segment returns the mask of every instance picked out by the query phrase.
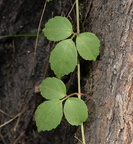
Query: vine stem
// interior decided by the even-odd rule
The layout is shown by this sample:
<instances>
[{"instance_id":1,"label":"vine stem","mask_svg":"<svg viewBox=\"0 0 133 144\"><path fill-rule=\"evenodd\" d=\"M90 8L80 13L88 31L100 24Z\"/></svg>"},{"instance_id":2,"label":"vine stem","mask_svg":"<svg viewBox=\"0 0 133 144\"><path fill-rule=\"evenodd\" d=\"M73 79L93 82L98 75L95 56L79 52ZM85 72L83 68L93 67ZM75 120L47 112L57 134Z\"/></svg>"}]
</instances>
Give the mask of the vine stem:
<instances>
[{"instance_id":1,"label":"vine stem","mask_svg":"<svg viewBox=\"0 0 133 144\"><path fill-rule=\"evenodd\" d=\"M82 99L81 98L81 89L80 76L80 62L78 58L77 71L78 75L77 73L78 77L77 76L78 79L78 98ZM79 20L79 2L80 1L76 0L76 13L77 27L77 33L80 33ZM81 127L82 140L83 144L86 144L84 130L84 126L82 122Z\"/></svg>"},{"instance_id":2,"label":"vine stem","mask_svg":"<svg viewBox=\"0 0 133 144\"><path fill-rule=\"evenodd\" d=\"M81 98L81 89L80 76L80 61L78 59L77 71L78 75L77 73L78 77L78 98L82 99ZM81 124L81 128L82 140L83 144L86 144L84 130L84 126L82 122Z\"/></svg>"},{"instance_id":3,"label":"vine stem","mask_svg":"<svg viewBox=\"0 0 133 144\"><path fill-rule=\"evenodd\" d=\"M79 2L80 1L76 0L76 14L77 26L77 33L80 33L79 22Z\"/></svg>"},{"instance_id":4,"label":"vine stem","mask_svg":"<svg viewBox=\"0 0 133 144\"><path fill-rule=\"evenodd\" d=\"M80 76L80 61L78 59L77 71L78 75L77 73L78 78L77 76L78 80L78 98L81 98L81 94L79 93L81 93L81 89Z\"/></svg>"}]
</instances>

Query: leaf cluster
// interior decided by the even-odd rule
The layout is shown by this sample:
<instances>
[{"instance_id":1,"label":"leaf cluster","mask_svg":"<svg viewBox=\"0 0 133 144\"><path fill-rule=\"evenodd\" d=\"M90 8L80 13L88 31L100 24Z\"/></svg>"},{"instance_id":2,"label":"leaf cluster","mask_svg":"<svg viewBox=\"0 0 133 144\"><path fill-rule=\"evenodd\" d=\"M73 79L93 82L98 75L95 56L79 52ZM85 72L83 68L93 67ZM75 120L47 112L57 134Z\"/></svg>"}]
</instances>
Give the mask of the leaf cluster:
<instances>
[{"instance_id":1,"label":"leaf cluster","mask_svg":"<svg viewBox=\"0 0 133 144\"><path fill-rule=\"evenodd\" d=\"M55 41L60 41L55 47L51 53L50 58L50 62L51 68L54 72L58 78L60 78L65 75L70 74L68 73L73 72L77 64L77 55L79 54L83 59L88 60L96 60L96 59L99 54L100 41L99 40L94 33L86 32L78 34L73 32L72 24L70 22L67 18L59 16L56 16L48 21L46 24L44 29L43 30L44 34L47 38L48 40ZM74 36L76 36L76 45L73 41ZM71 35L71 38L67 38L70 37Z\"/></svg>"},{"instance_id":2,"label":"leaf cluster","mask_svg":"<svg viewBox=\"0 0 133 144\"><path fill-rule=\"evenodd\" d=\"M99 40L96 36L95 34L89 32L79 33L74 33L73 30L71 22L66 18L60 16L56 16L48 21L45 25L45 27L43 30L44 34L47 38L48 40L52 41L59 42L52 51L50 55L50 59L49 60L51 68L54 72L57 77L58 78L47 78L41 83L40 87L41 95L48 100L39 105L35 113L35 118L38 130L39 131L50 130L57 127L60 123L64 112L65 117L70 124L73 125L79 125L85 121L87 119L88 115L88 111L84 101L75 97L70 97L75 94L73 94L68 96L67 97L65 84L60 80L61 77L70 73L74 71L75 67L77 66L78 56L79 54L83 59L88 60L96 60L96 59L99 54L100 41ZM76 43L74 43L73 38L76 37ZM63 101L65 101L65 102L64 106L62 105Z\"/></svg>"},{"instance_id":3,"label":"leaf cluster","mask_svg":"<svg viewBox=\"0 0 133 144\"><path fill-rule=\"evenodd\" d=\"M54 78L46 78L42 83L40 86L41 95L45 98L49 100L47 101L46 101L39 105L35 113L35 118L38 130L39 131L51 130L52 129L57 127L60 123L63 116L63 110L64 112L65 118L66 118L68 122L72 125L79 125L83 122L85 121L88 116L88 111L86 106L83 100L79 99L74 97L66 96L66 89L65 85L62 81L58 79L53 77ZM63 101L65 101L64 108L63 107Z\"/></svg>"}]
</instances>

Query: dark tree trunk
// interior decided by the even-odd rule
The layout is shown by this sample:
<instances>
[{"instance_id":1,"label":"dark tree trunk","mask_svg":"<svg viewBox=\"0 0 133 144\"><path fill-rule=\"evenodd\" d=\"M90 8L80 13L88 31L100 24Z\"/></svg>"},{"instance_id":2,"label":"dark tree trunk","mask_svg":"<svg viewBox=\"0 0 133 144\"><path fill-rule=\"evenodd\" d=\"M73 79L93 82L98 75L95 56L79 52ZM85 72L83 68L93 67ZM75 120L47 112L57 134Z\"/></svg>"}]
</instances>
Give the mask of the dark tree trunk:
<instances>
[{"instance_id":1,"label":"dark tree trunk","mask_svg":"<svg viewBox=\"0 0 133 144\"><path fill-rule=\"evenodd\" d=\"M81 31L90 31L95 33L101 41L101 53L96 62L83 62L82 71L82 91L87 92L94 92L91 96L86 96L86 102L89 109L89 117L85 123L86 140L88 144L133 144L133 60L133 20L133 4L132 0L111 1L101 0L89 1L85 0L84 2L80 2L81 26ZM80 138L80 131L75 127L70 126L64 119L58 128L49 132L44 132L38 133L36 127L34 117L34 112L38 104L45 100L41 98L40 93L35 93L35 86L38 86L45 77L49 76L53 76L53 74L49 68L48 58L49 54L53 47L53 44L47 41L44 37L40 37L39 40L35 58L34 60L35 42L36 38L32 37L12 37L8 38L0 38L0 76L1 80L0 87L0 143L7 144L17 144L21 143L28 144L75 144L80 143L73 137L76 131L76 136ZM37 30L43 7L45 2L41 0L28 1L24 0L20 0L8 1L0 0L0 35L7 35L31 33L37 33ZM41 28L42 29L47 20L52 17L58 15L62 15L66 16L69 12L74 2L71 0L54 0L47 4L42 23ZM65 78L68 88L71 81L75 81L76 77L70 76ZM75 11L74 10L69 15L70 19L75 26ZM73 87L68 90L71 91L76 88Z\"/></svg>"},{"instance_id":2,"label":"dark tree trunk","mask_svg":"<svg viewBox=\"0 0 133 144\"><path fill-rule=\"evenodd\" d=\"M113 1L97 0L93 1L91 10L89 15L88 22L86 25L86 29L89 29L93 32L97 34L101 41L101 52L100 56L98 60L92 64L93 84L93 96L90 98L88 98L88 105L90 112L90 116L88 122L85 127L86 133L87 144L133 144L133 0L120 0ZM89 81L87 78L85 87L88 92Z\"/></svg>"}]
</instances>

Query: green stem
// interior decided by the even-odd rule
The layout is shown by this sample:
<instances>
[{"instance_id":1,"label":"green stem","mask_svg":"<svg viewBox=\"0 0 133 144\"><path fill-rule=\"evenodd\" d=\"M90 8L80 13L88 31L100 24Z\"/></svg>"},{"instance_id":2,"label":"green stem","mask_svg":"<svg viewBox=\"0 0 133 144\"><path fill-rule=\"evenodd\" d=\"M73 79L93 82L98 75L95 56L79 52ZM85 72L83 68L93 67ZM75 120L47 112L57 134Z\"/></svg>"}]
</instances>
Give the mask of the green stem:
<instances>
[{"instance_id":1,"label":"green stem","mask_svg":"<svg viewBox=\"0 0 133 144\"><path fill-rule=\"evenodd\" d=\"M81 127L82 139L83 144L86 144L85 138L84 127L84 126L82 122Z\"/></svg>"},{"instance_id":2,"label":"green stem","mask_svg":"<svg viewBox=\"0 0 133 144\"><path fill-rule=\"evenodd\" d=\"M81 93L81 89L80 78L80 61L78 60L77 70L78 82L78 98L81 98L81 94L79 93Z\"/></svg>"},{"instance_id":3,"label":"green stem","mask_svg":"<svg viewBox=\"0 0 133 144\"><path fill-rule=\"evenodd\" d=\"M79 2L80 1L76 0L76 13L77 25L77 33L80 33L79 22Z\"/></svg>"},{"instance_id":4,"label":"green stem","mask_svg":"<svg viewBox=\"0 0 133 144\"><path fill-rule=\"evenodd\" d=\"M62 102L69 98L70 97L75 95L79 95L77 93L73 93L69 95L67 95L61 100Z\"/></svg>"},{"instance_id":5,"label":"green stem","mask_svg":"<svg viewBox=\"0 0 133 144\"><path fill-rule=\"evenodd\" d=\"M78 98L81 98L81 90L80 77L80 62L78 59L77 71L78 75L77 73L78 77ZM76 0L76 12L77 26L77 33L80 33L79 22L79 2L80 1ZM86 144L84 130L83 122L81 125L81 129L82 139L83 144Z\"/></svg>"},{"instance_id":6,"label":"green stem","mask_svg":"<svg viewBox=\"0 0 133 144\"><path fill-rule=\"evenodd\" d=\"M81 89L80 76L80 63L78 59L77 71L78 75L77 73L78 77L78 98L81 98ZM83 144L86 144L84 130L84 126L82 122L81 127L82 140Z\"/></svg>"}]
</instances>

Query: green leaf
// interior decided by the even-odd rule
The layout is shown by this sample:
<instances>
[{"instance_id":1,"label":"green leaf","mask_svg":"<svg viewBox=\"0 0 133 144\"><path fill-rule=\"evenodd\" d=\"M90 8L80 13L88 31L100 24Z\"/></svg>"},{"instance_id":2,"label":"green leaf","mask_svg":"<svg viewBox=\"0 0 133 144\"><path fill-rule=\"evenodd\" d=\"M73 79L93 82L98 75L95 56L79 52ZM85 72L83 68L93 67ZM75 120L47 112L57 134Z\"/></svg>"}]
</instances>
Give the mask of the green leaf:
<instances>
[{"instance_id":1,"label":"green leaf","mask_svg":"<svg viewBox=\"0 0 133 144\"><path fill-rule=\"evenodd\" d=\"M59 100L49 100L51 101L47 101L39 105L36 110L35 115L35 119L38 130L38 132L48 130L48 131L57 127L60 123L63 115L62 108L62 102Z\"/></svg>"},{"instance_id":2,"label":"green leaf","mask_svg":"<svg viewBox=\"0 0 133 144\"><path fill-rule=\"evenodd\" d=\"M51 77L47 78L44 80L42 82L40 86L41 95L45 98L48 99L59 99L63 98L66 94L66 88L64 84L61 80L58 79L53 77L54 78L49 78Z\"/></svg>"},{"instance_id":3,"label":"green leaf","mask_svg":"<svg viewBox=\"0 0 133 144\"><path fill-rule=\"evenodd\" d=\"M88 111L86 105L83 100L82 100L78 98L70 98L66 100L64 107L64 113L67 120L71 125L79 125L85 121L86 121L86 120L88 116Z\"/></svg>"},{"instance_id":4,"label":"green leaf","mask_svg":"<svg viewBox=\"0 0 133 144\"><path fill-rule=\"evenodd\" d=\"M70 39L66 39L68 40L64 40L57 44L53 51L51 53L50 60L51 68L57 76L59 78L60 78L65 75L70 74L68 73L73 72L77 64L77 52L74 42Z\"/></svg>"},{"instance_id":5,"label":"green leaf","mask_svg":"<svg viewBox=\"0 0 133 144\"><path fill-rule=\"evenodd\" d=\"M70 22L67 18L59 16L55 16L57 17L52 18L45 24L45 28L43 30L44 34L47 38L49 40L53 41L57 41L65 39L69 37L73 32L72 26Z\"/></svg>"},{"instance_id":6,"label":"green leaf","mask_svg":"<svg viewBox=\"0 0 133 144\"><path fill-rule=\"evenodd\" d=\"M86 60L96 60L96 59L99 54L100 41L99 40L96 36L95 34L87 32L79 34L78 34L76 39L76 43L77 49L81 57Z\"/></svg>"}]
</instances>

